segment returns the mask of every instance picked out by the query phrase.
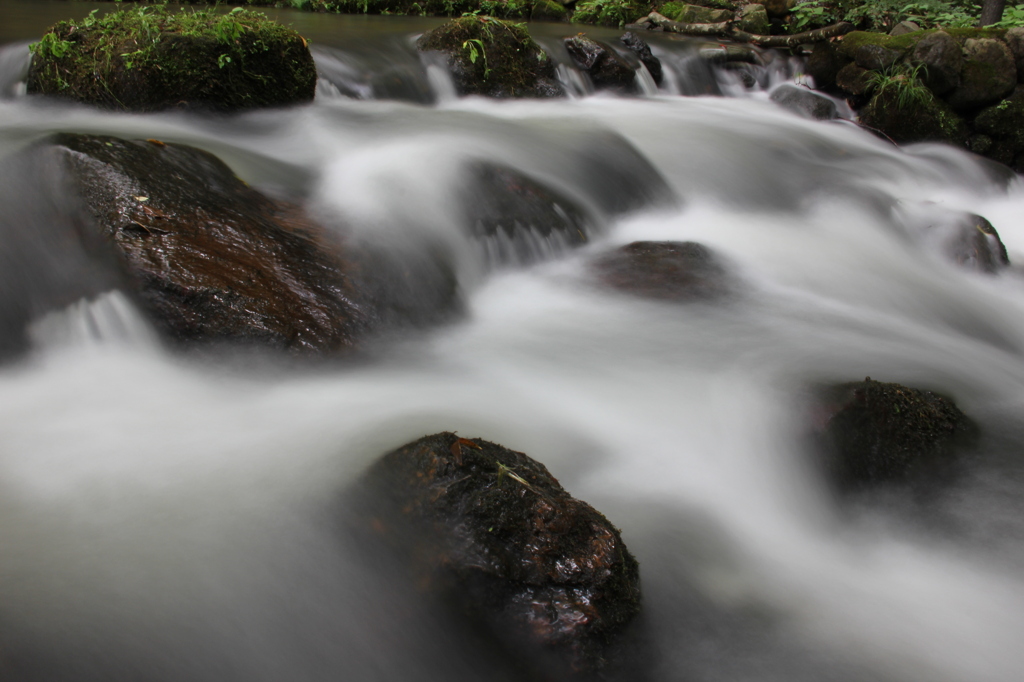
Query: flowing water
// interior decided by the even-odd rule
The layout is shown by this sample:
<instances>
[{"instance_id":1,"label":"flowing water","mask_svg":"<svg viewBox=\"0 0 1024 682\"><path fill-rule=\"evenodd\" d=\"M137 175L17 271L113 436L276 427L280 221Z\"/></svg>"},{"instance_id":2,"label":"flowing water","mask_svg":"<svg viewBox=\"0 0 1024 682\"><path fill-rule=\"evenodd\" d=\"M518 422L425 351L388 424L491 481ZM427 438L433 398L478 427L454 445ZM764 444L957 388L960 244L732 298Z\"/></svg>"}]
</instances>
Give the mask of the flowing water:
<instances>
[{"instance_id":1,"label":"flowing water","mask_svg":"<svg viewBox=\"0 0 1024 682\"><path fill-rule=\"evenodd\" d=\"M562 66L562 78L577 96L559 101L501 102L453 98L445 74L416 58L409 40L438 21L279 13L313 40L322 78L312 106L226 118L178 114L133 116L22 97L27 42L57 18L93 9L89 3L1 1L0 154L6 158L53 131L89 132L190 144L217 153L248 183L301 198L324 219L397 251L442 242L454 254L467 315L456 323L388 342L358 361L296 367L251 354L212 358L166 349L124 293L96 287L48 234L65 209L61 189L10 163L0 178L0 313L59 289L64 303L31 312L28 350L0 367L0 678L7 680L516 680L460 630L346 541L331 516L349 483L380 454L427 433L449 430L502 443L543 461L569 491L593 504L617 524L641 564L649 650L643 675L651 680L1012 682L1024 671L1024 278L1014 269L986 277L945 260L928 228L960 210L982 213L999 229L1013 262L1024 262L1024 186L963 152L931 144L897 149L846 122L808 121L770 103L764 89L796 74L783 58L752 71L761 84L747 90L734 73L706 68L692 42L655 42L671 73L661 90L632 98L588 94L585 78ZM957 481L925 497L891 490L840 505L808 462L806 391L817 382L857 380L865 376L944 391L981 424L985 436ZM569 253L552 246L539 262L497 264L458 226L459 169L483 159L517 168L583 204L597 228L589 246ZM594 288L586 266L595 253L638 239L699 241L717 252L741 283L736 297L714 303L680 305L636 299ZM658 170L672 196L644 204L644 192L627 196L607 172L639 173L646 163ZM539 24L533 31L550 47L568 27ZM710 91L734 96L682 96Z\"/></svg>"}]
</instances>

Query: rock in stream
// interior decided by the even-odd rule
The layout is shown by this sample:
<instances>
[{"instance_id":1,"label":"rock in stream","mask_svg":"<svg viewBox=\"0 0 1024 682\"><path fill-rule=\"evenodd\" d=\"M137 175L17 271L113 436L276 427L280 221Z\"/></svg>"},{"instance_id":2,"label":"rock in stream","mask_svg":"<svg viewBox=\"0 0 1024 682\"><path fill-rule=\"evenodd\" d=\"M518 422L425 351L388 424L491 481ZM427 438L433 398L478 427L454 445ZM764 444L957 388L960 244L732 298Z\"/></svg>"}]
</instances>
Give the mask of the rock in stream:
<instances>
[{"instance_id":1,"label":"rock in stream","mask_svg":"<svg viewBox=\"0 0 1024 682\"><path fill-rule=\"evenodd\" d=\"M446 431L422 438L385 455L374 464L358 485L366 526L405 556L415 583L452 604L455 610L488 630L502 646L528 661L538 660L543 669L561 671L552 679L591 675L604 669L620 635L641 609L638 564L624 545L618 530L597 510L568 494L544 466L526 455L481 439L465 439Z\"/></svg>"}]
</instances>

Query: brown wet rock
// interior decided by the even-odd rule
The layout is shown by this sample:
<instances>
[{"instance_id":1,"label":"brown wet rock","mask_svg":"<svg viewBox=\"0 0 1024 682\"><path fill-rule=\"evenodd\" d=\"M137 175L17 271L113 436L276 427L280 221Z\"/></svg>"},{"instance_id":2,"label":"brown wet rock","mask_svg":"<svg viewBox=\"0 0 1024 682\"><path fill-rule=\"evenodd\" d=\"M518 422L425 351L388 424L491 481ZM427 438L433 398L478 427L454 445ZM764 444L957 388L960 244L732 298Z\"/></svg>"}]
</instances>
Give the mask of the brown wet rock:
<instances>
[{"instance_id":1,"label":"brown wet rock","mask_svg":"<svg viewBox=\"0 0 1024 682\"><path fill-rule=\"evenodd\" d=\"M188 146L87 135L57 134L50 142L104 237L113 247L127 283L157 325L174 340L243 342L304 352L334 351L350 347L371 321L348 272L352 267L297 206L271 200L239 180L225 164L211 154Z\"/></svg>"},{"instance_id":2,"label":"brown wet rock","mask_svg":"<svg viewBox=\"0 0 1024 682\"><path fill-rule=\"evenodd\" d=\"M372 466L359 484L367 527L405 556L414 580L425 590L450 602L459 613L484 627L514 658L538 665L538 671L556 672L552 679L591 675L605 669L621 633L640 611L639 567L624 545L617 529L597 510L568 494L542 465L526 455L480 439L465 439L446 432L427 436L387 454Z\"/></svg>"},{"instance_id":3,"label":"brown wet rock","mask_svg":"<svg viewBox=\"0 0 1024 682\"><path fill-rule=\"evenodd\" d=\"M598 257L593 265L599 281L603 285L647 298L684 302L712 299L728 294L732 287L727 272L707 246L692 242L666 242L637 241Z\"/></svg>"},{"instance_id":4,"label":"brown wet rock","mask_svg":"<svg viewBox=\"0 0 1024 682\"><path fill-rule=\"evenodd\" d=\"M827 474L840 491L849 492L884 483L908 483L948 471L956 461L958 451L974 442L978 434L977 426L947 397L897 384L874 381L867 377L864 381L840 384L819 390L816 403L818 428L817 439L819 453L823 455Z\"/></svg>"}]
</instances>

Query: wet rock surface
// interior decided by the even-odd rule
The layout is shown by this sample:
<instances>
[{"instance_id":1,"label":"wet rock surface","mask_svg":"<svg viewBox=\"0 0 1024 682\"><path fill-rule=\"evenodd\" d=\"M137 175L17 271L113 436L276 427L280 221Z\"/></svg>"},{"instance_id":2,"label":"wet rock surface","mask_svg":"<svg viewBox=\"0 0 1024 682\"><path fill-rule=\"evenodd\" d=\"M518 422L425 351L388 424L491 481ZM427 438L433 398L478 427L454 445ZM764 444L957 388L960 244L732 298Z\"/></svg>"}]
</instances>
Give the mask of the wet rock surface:
<instances>
[{"instance_id":1,"label":"wet rock surface","mask_svg":"<svg viewBox=\"0 0 1024 682\"><path fill-rule=\"evenodd\" d=\"M300 351L331 351L351 346L371 321L350 274L352 267L297 206L271 200L243 183L215 156L194 148L155 141L129 141L111 137L61 134L50 140L103 236L113 246L127 282L152 318L173 339L181 341L233 341Z\"/></svg>"},{"instance_id":2,"label":"wet rock surface","mask_svg":"<svg viewBox=\"0 0 1024 682\"><path fill-rule=\"evenodd\" d=\"M1013 55L1005 44L997 40L996 39L969 39L964 43L963 52L964 60L961 73L961 83L948 96L949 105L956 111L966 111L994 103L1012 92L1017 82L1017 75Z\"/></svg>"},{"instance_id":3,"label":"wet rock surface","mask_svg":"<svg viewBox=\"0 0 1024 682\"><path fill-rule=\"evenodd\" d=\"M948 472L956 462L958 451L971 445L977 438L978 428L950 399L929 391L923 391L898 384L873 381L868 377L864 381L835 385L819 391L818 402L820 430L817 436L819 452L824 455L824 467L831 481L840 491L851 492L879 484L894 483L904 484Z\"/></svg>"},{"instance_id":4,"label":"wet rock surface","mask_svg":"<svg viewBox=\"0 0 1024 682\"><path fill-rule=\"evenodd\" d=\"M356 490L366 527L405 557L415 583L451 604L455 610L486 628L503 647L539 667L529 679L589 678L605 669L618 638L640 611L639 569L613 525L591 506L570 496L542 465L526 455L480 439L465 439L446 432L420 438L380 458L360 481ZM544 676L543 670L555 671L551 678Z\"/></svg>"},{"instance_id":5,"label":"wet rock surface","mask_svg":"<svg viewBox=\"0 0 1024 682\"><path fill-rule=\"evenodd\" d=\"M629 30L620 37L622 44L636 55L648 70L656 84L661 85L663 78L663 70L661 62L658 58L654 56L649 45L636 34Z\"/></svg>"},{"instance_id":6,"label":"wet rock surface","mask_svg":"<svg viewBox=\"0 0 1024 682\"><path fill-rule=\"evenodd\" d=\"M415 44L423 52L438 52L443 54L459 95L481 95L498 98L521 97L556 97L564 94L555 80L554 65L548 56L530 36L524 25L481 16L468 16L450 21L422 35Z\"/></svg>"},{"instance_id":7,"label":"wet rock surface","mask_svg":"<svg viewBox=\"0 0 1024 682\"><path fill-rule=\"evenodd\" d=\"M984 217L974 214L967 214L953 226L947 237L945 246L947 255L959 265L982 273L993 274L1009 266L1010 263L1006 249L993 225Z\"/></svg>"},{"instance_id":8,"label":"wet rock surface","mask_svg":"<svg viewBox=\"0 0 1024 682\"><path fill-rule=\"evenodd\" d=\"M530 263L586 243L593 228L593 222L579 205L515 169L490 163L478 162L467 168L464 196L467 229L483 242L489 260L494 263Z\"/></svg>"},{"instance_id":9,"label":"wet rock surface","mask_svg":"<svg viewBox=\"0 0 1024 682\"><path fill-rule=\"evenodd\" d=\"M563 42L569 55L578 68L589 76L596 90L609 89L625 90L633 87L635 79L635 70L610 47L581 33L575 36L565 38Z\"/></svg>"},{"instance_id":10,"label":"wet rock surface","mask_svg":"<svg viewBox=\"0 0 1024 682\"><path fill-rule=\"evenodd\" d=\"M671 242L637 241L598 257L592 265L599 282L604 286L646 298L680 302L714 299L730 293L733 288L729 274L712 252L705 246L692 242Z\"/></svg>"}]
</instances>

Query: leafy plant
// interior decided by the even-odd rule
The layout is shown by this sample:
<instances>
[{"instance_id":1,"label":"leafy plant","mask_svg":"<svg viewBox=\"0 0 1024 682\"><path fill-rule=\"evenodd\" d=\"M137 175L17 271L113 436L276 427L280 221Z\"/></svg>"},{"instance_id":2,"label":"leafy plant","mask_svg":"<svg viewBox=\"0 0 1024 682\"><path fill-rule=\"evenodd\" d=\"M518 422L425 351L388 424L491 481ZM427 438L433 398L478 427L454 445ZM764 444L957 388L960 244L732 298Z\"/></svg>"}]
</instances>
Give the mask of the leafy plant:
<instances>
[{"instance_id":1,"label":"leafy plant","mask_svg":"<svg viewBox=\"0 0 1024 682\"><path fill-rule=\"evenodd\" d=\"M999 28L1007 28L1024 27L1024 5L1018 5L1013 7L1007 7L1004 11L1002 18L995 26Z\"/></svg>"},{"instance_id":2,"label":"leafy plant","mask_svg":"<svg viewBox=\"0 0 1024 682\"><path fill-rule=\"evenodd\" d=\"M478 59L482 59L484 68L483 79L487 80L490 73L490 69L487 62L487 58L484 44L481 39L467 39L462 44L462 48L467 51L471 63L475 65Z\"/></svg>"},{"instance_id":3,"label":"leafy plant","mask_svg":"<svg viewBox=\"0 0 1024 682\"><path fill-rule=\"evenodd\" d=\"M933 96L931 92L923 83L921 79L922 73L927 73L927 69L922 63L912 68L904 66L893 67L884 71L871 72L868 83L878 94L891 93L895 95L897 108L902 110L917 105L927 105Z\"/></svg>"}]
</instances>

